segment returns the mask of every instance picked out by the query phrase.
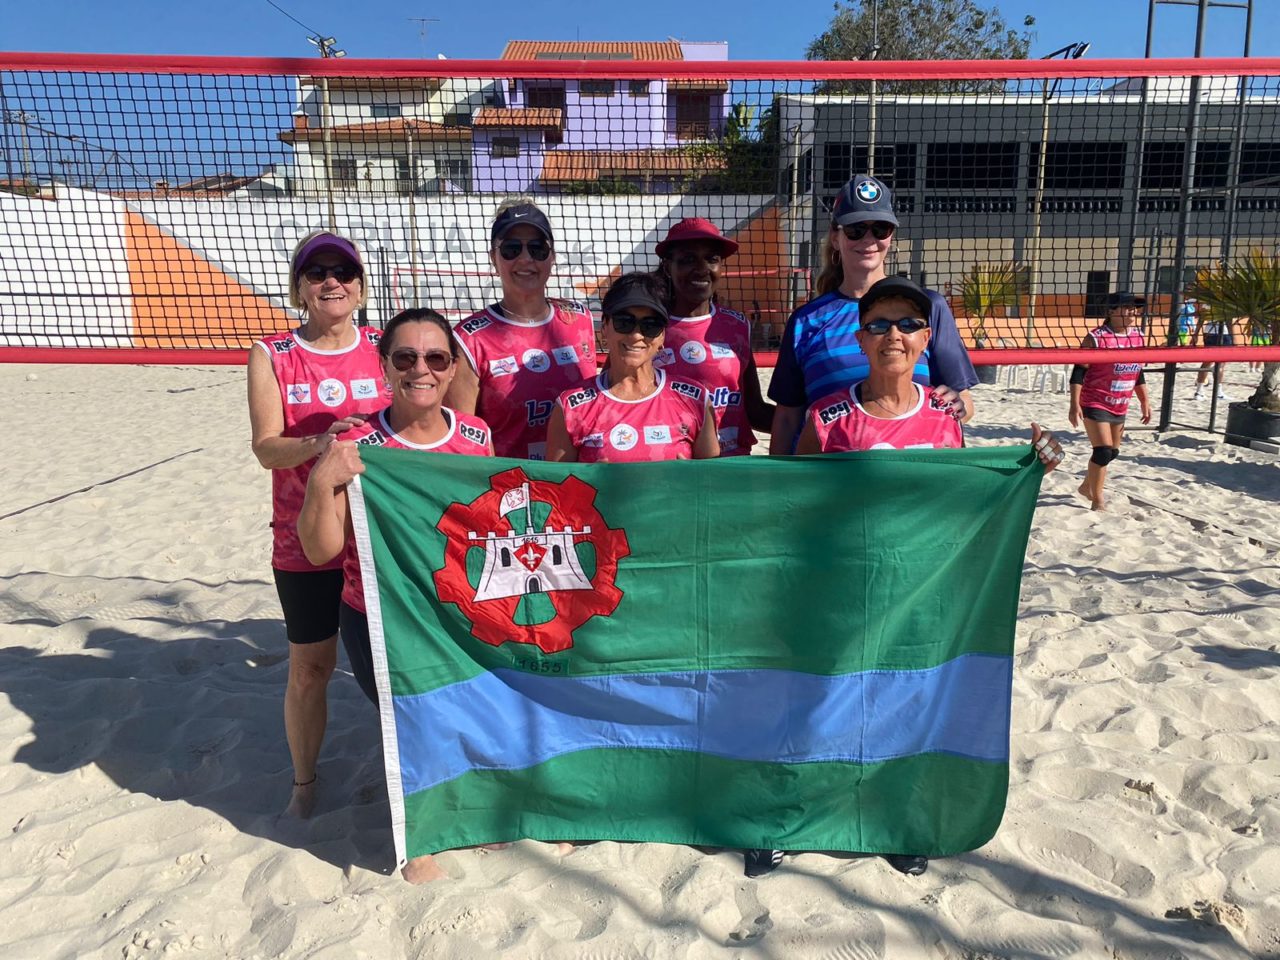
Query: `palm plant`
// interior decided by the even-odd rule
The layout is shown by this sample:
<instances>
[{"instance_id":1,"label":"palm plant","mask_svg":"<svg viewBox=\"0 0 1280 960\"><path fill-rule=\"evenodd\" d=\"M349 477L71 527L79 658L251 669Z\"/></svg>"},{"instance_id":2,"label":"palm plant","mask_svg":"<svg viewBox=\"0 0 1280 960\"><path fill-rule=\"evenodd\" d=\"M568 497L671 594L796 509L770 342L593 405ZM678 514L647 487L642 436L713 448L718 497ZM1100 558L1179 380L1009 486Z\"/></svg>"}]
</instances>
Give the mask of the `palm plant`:
<instances>
[{"instance_id":1,"label":"palm plant","mask_svg":"<svg viewBox=\"0 0 1280 960\"><path fill-rule=\"evenodd\" d=\"M1196 299L1204 312L1216 320L1229 323L1236 318L1247 318L1248 329L1269 336L1271 344L1280 344L1280 250L1255 248L1243 256L1200 268L1186 295ZM1280 362L1266 362L1259 387L1247 402L1251 408L1280 415Z\"/></svg>"},{"instance_id":2,"label":"palm plant","mask_svg":"<svg viewBox=\"0 0 1280 960\"><path fill-rule=\"evenodd\" d=\"M976 346L981 347L990 339L987 323L1000 310L1010 306L1016 306L1025 287L1026 272L1024 267L1012 261L989 263L976 263L962 276L960 289L963 306L968 316L975 320L972 331Z\"/></svg>"}]
</instances>

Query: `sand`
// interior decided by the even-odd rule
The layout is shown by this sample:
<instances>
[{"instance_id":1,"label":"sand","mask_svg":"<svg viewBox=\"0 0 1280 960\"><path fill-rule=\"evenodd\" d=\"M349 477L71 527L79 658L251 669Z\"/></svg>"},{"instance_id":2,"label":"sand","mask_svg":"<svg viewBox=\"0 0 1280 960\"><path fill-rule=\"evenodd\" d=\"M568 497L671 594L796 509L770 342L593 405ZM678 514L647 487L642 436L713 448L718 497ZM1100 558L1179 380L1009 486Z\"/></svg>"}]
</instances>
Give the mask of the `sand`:
<instances>
[{"instance_id":1,"label":"sand","mask_svg":"<svg viewBox=\"0 0 1280 960\"><path fill-rule=\"evenodd\" d=\"M1066 397L1021 385L979 388L973 443L1021 441L1032 417L1060 432L1071 459L1045 482L1027 559L1016 655L1010 790L1004 825L984 849L934 863L923 878L903 878L878 859L800 854L760 881L743 878L741 855L676 846L599 843L559 860L551 846L527 841L502 852L452 852L439 857L451 880L412 888L395 875L374 713L345 671L334 680L319 809L312 822L286 830L274 818L287 801L290 771L280 715L287 649L269 568L268 477L250 455L242 369L234 368L0 366L0 399L11 412L0 473L10 494L0 510L0 750L0 955L9 958L708 958L1208 958L1280 957L1280 529L1280 458L1232 447L1199 430L1133 434L1111 472L1112 512L1093 514L1075 493L1089 452L1082 433L1066 427ZM1203 425L1208 405L1194 405L1184 376L1177 420ZM1254 377L1232 366L1226 388L1243 397Z\"/></svg>"}]
</instances>

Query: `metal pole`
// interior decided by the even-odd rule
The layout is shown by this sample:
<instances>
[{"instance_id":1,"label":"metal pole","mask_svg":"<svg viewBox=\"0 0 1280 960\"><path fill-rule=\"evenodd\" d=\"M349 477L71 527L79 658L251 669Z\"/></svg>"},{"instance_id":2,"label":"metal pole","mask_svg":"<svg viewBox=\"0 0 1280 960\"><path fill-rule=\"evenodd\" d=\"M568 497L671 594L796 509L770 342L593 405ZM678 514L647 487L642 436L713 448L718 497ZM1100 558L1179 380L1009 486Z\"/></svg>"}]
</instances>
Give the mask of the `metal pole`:
<instances>
[{"instance_id":1,"label":"metal pole","mask_svg":"<svg viewBox=\"0 0 1280 960\"><path fill-rule=\"evenodd\" d=\"M1036 185L1032 205L1032 224L1028 278L1028 302L1025 331L1026 347L1031 348L1034 340L1035 312L1038 291L1039 269L1041 253L1041 223L1044 194L1049 126L1049 82L1047 78L1042 81L1042 125L1037 164Z\"/></svg>"},{"instance_id":2,"label":"metal pole","mask_svg":"<svg viewBox=\"0 0 1280 960\"><path fill-rule=\"evenodd\" d=\"M337 231L335 203L333 187L332 145L331 141L332 129L328 78L321 78L322 101L321 106L322 144L328 211L328 229L333 232Z\"/></svg>"},{"instance_id":3,"label":"metal pole","mask_svg":"<svg viewBox=\"0 0 1280 960\"><path fill-rule=\"evenodd\" d=\"M409 188L409 235L408 239L410 270L410 274L412 279L414 306L418 306L422 301L419 291L419 278L417 266L416 245L416 184L414 172L415 163L414 140L412 132L408 132Z\"/></svg>"},{"instance_id":4,"label":"metal pole","mask_svg":"<svg viewBox=\"0 0 1280 960\"><path fill-rule=\"evenodd\" d=\"M1150 78L1144 77L1142 81L1137 136L1134 146L1133 177L1130 190L1127 241L1128 255L1120 260L1117 290L1130 290L1134 288L1133 265L1141 191L1141 182L1146 141ZM1150 60L1153 47L1153 35L1157 0L1150 0L1148 16L1144 58ZM1150 253L1143 257L1148 274L1150 271Z\"/></svg>"},{"instance_id":5,"label":"metal pole","mask_svg":"<svg viewBox=\"0 0 1280 960\"><path fill-rule=\"evenodd\" d=\"M873 77L870 82L869 95L869 117L867 174L875 176L875 158L877 135L877 80ZM871 56L871 61L878 59L879 44L878 39L878 0L872 0L872 28L873 32Z\"/></svg>"},{"instance_id":6,"label":"metal pole","mask_svg":"<svg viewBox=\"0 0 1280 960\"><path fill-rule=\"evenodd\" d=\"M1180 201L1179 221L1175 252L1172 301L1166 340L1167 346L1177 345L1178 322L1183 300L1183 278L1187 257L1187 246L1199 129L1200 75L1191 76L1188 106L1187 131ZM1168 430L1172 414L1175 363L1167 365L1158 431ZM1205 26L1210 0L1199 0L1197 26L1194 57L1202 57Z\"/></svg>"},{"instance_id":7,"label":"metal pole","mask_svg":"<svg viewBox=\"0 0 1280 960\"><path fill-rule=\"evenodd\" d=\"M1244 119L1249 77L1240 77L1236 120L1229 164L1228 187L1226 196L1227 214L1221 248L1221 258L1225 262L1231 257L1240 195L1239 187L1241 157L1244 135ZM1253 0L1248 0L1246 11L1246 29L1242 55L1246 58L1250 56L1253 18Z\"/></svg>"}]
</instances>

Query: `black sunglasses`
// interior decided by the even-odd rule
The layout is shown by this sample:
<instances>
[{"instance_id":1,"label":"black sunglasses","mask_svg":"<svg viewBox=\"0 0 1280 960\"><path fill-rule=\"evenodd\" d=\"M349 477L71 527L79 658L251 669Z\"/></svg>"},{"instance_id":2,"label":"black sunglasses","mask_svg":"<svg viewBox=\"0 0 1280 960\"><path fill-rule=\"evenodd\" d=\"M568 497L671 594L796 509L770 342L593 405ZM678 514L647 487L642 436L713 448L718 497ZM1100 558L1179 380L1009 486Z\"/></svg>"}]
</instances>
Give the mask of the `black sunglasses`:
<instances>
[{"instance_id":1,"label":"black sunglasses","mask_svg":"<svg viewBox=\"0 0 1280 960\"><path fill-rule=\"evenodd\" d=\"M415 367L419 359L423 359L430 370L438 373L446 371L454 363L454 359L447 351L429 351L420 354L413 349L403 348L391 352L390 359L393 366L397 371L406 372Z\"/></svg>"},{"instance_id":2,"label":"black sunglasses","mask_svg":"<svg viewBox=\"0 0 1280 960\"><path fill-rule=\"evenodd\" d=\"M525 242L518 240L502 240L497 247L499 253L504 260L513 261L518 258L523 250L527 250L532 259L539 262L545 261L550 255L552 251L550 243L542 239L535 239Z\"/></svg>"},{"instance_id":3,"label":"black sunglasses","mask_svg":"<svg viewBox=\"0 0 1280 960\"><path fill-rule=\"evenodd\" d=\"M890 328L895 326L903 334L912 334L925 329L929 326L928 321L914 317L905 317L895 320L884 318L878 318L861 324L861 328L871 335L879 336L887 334Z\"/></svg>"},{"instance_id":4,"label":"black sunglasses","mask_svg":"<svg viewBox=\"0 0 1280 960\"><path fill-rule=\"evenodd\" d=\"M351 264L341 264L336 266L325 266L315 265L307 267L301 274L305 279L312 283L322 283L331 275L342 284L350 283L355 279L362 276L362 271L357 267Z\"/></svg>"},{"instance_id":5,"label":"black sunglasses","mask_svg":"<svg viewBox=\"0 0 1280 960\"><path fill-rule=\"evenodd\" d=\"M667 320L659 315L650 314L639 317L629 313L615 313L608 317L615 332L624 335L631 334L638 328L642 336L646 338L652 338L666 330Z\"/></svg>"},{"instance_id":6,"label":"black sunglasses","mask_svg":"<svg viewBox=\"0 0 1280 960\"><path fill-rule=\"evenodd\" d=\"M861 241L869 231L876 240L883 240L893 235L896 229L894 224L882 221L872 221L846 225L842 227L845 237L851 241Z\"/></svg>"}]
</instances>

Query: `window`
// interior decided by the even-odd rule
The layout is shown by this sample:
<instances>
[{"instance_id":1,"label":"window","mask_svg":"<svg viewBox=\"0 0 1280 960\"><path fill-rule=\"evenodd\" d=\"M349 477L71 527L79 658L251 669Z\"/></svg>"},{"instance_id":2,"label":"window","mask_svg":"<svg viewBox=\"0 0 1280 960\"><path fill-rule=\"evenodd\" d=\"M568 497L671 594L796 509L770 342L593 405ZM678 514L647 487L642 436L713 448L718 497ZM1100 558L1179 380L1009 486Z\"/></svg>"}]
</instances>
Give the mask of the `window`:
<instances>
[{"instance_id":1,"label":"window","mask_svg":"<svg viewBox=\"0 0 1280 960\"><path fill-rule=\"evenodd\" d=\"M525 92L525 100L527 108L551 108L564 110L565 106L565 89L563 85L527 85Z\"/></svg>"},{"instance_id":2,"label":"window","mask_svg":"<svg viewBox=\"0 0 1280 960\"><path fill-rule=\"evenodd\" d=\"M1267 186L1280 186L1280 143L1268 143L1254 142L1243 144L1240 161L1239 180L1242 185L1251 185L1261 181L1268 181Z\"/></svg>"},{"instance_id":3,"label":"window","mask_svg":"<svg viewBox=\"0 0 1280 960\"><path fill-rule=\"evenodd\" d=\"M1198 144L1196 154L1195 187L1200 188L1226 187L1228 183L1230 160L1230 144L1226 142L1203 142Z\"/></svg>"},{"instance_id":4,"label":"window","mask_svg":"<svg viewBox=\"0 0 1280 960\"><path fill-rule=\"evenodd\" d=\"M371 115L375 118L394 118L402 116L402 108L400 104L386 103L375 103L371 105Z\"/></svg>"},{"instance_id":5,"label":"window","mask_svg":"<svg viewBox=\"0 0 1280 960\"><path fill-rule=\"evenodd\" d=\"M1122 189L1125 181L1126 144L1118 142L1065 142L1049 143L1045 160L1044 187L1051 190ZM1030 148L1027 178L1027 187L1034 189L1037 181L1040 144L1032 144Z\"/></svg>"},{"instance_id":6,"label":"window","mask_svg":"<svg viewBox=\"0 0 1280 960\"><path fill-rule=\"evenodd\" d=\"M632 97L648 97L650 90L650 85L649 81L643 80L633 80L629 82L629 95Z\"/></svg>"},{"instance_id":7,"label":"window","mask_svg":"<svg viewBox=\"0 0 1280 960\"><path fill-rule=\"evenodd\" d=\"M929 143L926 159L926 185L932 189L974 190L979 189L1014 189L1018 181L1018 144L1010 142L990 143Z\"/></svg>"},{"instance_id":8,"label":"window","mask_svg":"<svg viewBox=\"0 0 1280 960\"><path fill-rule=\"evenodd\" d=\"M563 562L563 557L561 547L558 545L554 545L552 552L552 562L554 566L560 566Z\"/></svg>"},{"instance_id":9,"label":"window","mask_svg":"<svg viewBox=\"0 0 1280 960\"><path fill-rule=\"evenodd\" d=\"M1172 190L1181 188L1185 161L1185 143L1178 141L1159 141L1144 145L1141 184L1142 189L1163 189ZM1230 151L1230 143L1209 141L1197 145L1194 184L1198 188L1227 186Z\"/></svg>"},{"instance_id":10,"label":"window","mask_svg":"<svg viewBox=\"0 0 1280 960\"><path fill-rule=\"evenodd\" d=\"M400 188L407 189L412 186L410 164L408 157L394 157L397 181Z\"/></svg>"},{"instance_id":11,"label":"window","mask_svg":"<svg viewBox=\"0 0 1280 960\"><path fill-rule=\"evenodd\" d=\"M1106 316L1106 303L1110 288L1110 271L1087 271L1086 276L1085 317L1098 318Z\"/></svg>"},{"instance_id":12,"label":"window","mask_svg":"<svg viewBox=\"0 0 1280 960\"><path fill-rule=\"evenodd\" d=\"M491 143L490 157L494 159L506 159L518 157L520 153L520 142L518 137L502 136L504 137L494 137Z\"/></svg>"},{"instance_id":13,"label":"window","mask_svg":"<svg viewBox=\"0 0 1280 960\"><path fill-rule=\"evenodd\" d=\"M333 179L335 183L343 185L355 185L357 181L357 160L352 157L339 157L332 160Z\"/></svg>"},{"instance_id":14,"label":"window","mask_svg":"<svg viewBox=\"0 0 1280 960\"><path fill-rule=\"evenodd\" d=\"M470 127L472 124L472 117L470 113L464 112L452 112L443 115L442 121L445 126L454 127Z\"/></svg>"},{"instance_id":15,"label":"window","mask_svg":"<svg viewBox=\"0 0 1280 960\"><path fill-rule=\"evenodd\" d=\"M675 109L675 137L681 140L695 140L710 139L713 133L712 118L712 98L709 94L679 93L674 95Z\"/></svg>"},{"instance_id":16,"label":"window","mask_svg":"<svg viewBox=\"0 0 1280 960\"><path fill-rule=\"evenodd\" d=\"M1175 287L1174 283L1175 271L1174 266L1162 266L1157 269L1157 292L1161 294L1175 294ZM1184 289L1195 281L1197 271L1195 266L1186 266L1184 270L1182 288Z\"/></svg>"},{"instance_id":17,"label":"window","mask_svg":"<svg viewBox=\"0 0 1280 960\"><path fill-rule=\"evenodd\" d=\"M869 152L867 146L856 146L846 143L825 143L824 148L822 183L824 191L837 192L854 174L867 172L869 165ZM917 149L915 144L878 144L876 152L876 176L893 190L914 189L916 179L915 172Z\"/></svg>"},{"instance_id":18,"label":"window","mask_svg":"<svg viewBox=\"0 0 1280 960\"><path fill-rule=\"evenodd\" d=\"M580 80L579 85L579 93L581 97L611 97L615 95L616 89L616 83L612 80Z\"/></svg>"},{"instance_id":19,"label":"window","mask_svg":"<svg viewBox=\"0 0 1280 960\"><path fill-rule=\"evenodd\" d=\"M466 185L471 179L471 162L469 158L444 158L437 161L438 170L443 177L458 185Z\"/></svg>"}]
</instances>

